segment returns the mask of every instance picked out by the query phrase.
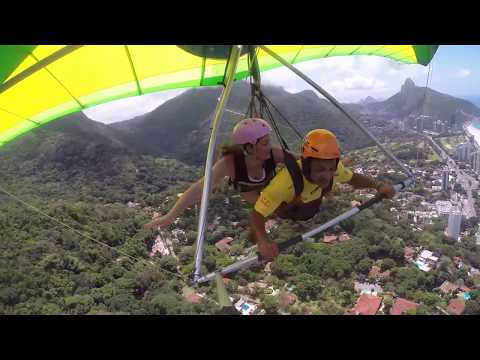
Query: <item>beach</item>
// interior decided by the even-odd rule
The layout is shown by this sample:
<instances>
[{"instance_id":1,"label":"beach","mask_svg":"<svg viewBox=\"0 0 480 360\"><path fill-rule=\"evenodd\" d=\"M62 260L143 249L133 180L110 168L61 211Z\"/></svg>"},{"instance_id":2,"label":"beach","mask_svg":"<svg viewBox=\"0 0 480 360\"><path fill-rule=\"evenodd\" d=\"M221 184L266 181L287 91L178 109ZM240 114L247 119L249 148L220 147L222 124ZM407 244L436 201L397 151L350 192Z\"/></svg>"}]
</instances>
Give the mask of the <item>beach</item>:
<instances>
[{"instance_id":1,"label":"beach","mask_svg":"<svg viewBox=\"0 0 480 360\"><path fill-rule=\"evenodd\" d=\"M469 134L473 135L478 146L479 145L480 147L480 120L476 120L466 127L466 129Z\"/></svg>"}]
</instances>

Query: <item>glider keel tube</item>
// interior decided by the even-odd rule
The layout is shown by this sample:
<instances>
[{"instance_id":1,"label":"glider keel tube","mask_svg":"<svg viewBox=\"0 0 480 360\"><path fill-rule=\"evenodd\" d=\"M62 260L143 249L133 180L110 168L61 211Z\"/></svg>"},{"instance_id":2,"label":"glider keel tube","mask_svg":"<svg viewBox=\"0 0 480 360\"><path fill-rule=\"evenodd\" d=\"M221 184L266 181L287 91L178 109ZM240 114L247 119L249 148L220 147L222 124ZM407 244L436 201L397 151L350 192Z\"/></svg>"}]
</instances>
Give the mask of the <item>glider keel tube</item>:
<instances>
[{"instance_id":1,"label":"glider keel tube","mask_svg":"<svg viewBox=\"0 0 480 360\"><path fill-rule=\"evenodd\" d=\"M201 277L201 268L203 253L203 246L207 217L208 201L211 188L211 173L218 129L223 112L230 94L235 77L236 70L240 55L241 45L233 45L227 65L225 76L225 85L221 96L216 108L212 125L212 130L208 148L206 164L205 168L202 194L197 235L195 258L194 283Z\"/></svg>"}]
</instances>

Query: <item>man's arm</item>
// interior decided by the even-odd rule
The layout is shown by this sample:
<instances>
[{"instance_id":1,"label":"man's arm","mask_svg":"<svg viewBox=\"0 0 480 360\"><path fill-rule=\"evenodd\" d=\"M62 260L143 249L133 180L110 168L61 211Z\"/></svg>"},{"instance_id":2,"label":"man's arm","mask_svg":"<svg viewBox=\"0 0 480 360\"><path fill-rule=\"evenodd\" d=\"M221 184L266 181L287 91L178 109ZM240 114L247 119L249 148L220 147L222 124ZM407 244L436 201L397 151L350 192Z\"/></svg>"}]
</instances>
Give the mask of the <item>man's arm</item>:
<instances>
[{"instance_id":1,"label":"man's arm","mask_svg":"<svg viewBox=\"0 0 480 360\"><path fill-rule=\"evenodd\" d=\"M279 252L277 244L273 241L269 239L265 229L266 218L254 209L252 209L250 217L250 222L251 234L253 238L257 245L259 251L261 255L265 260L269 261L278 256Z\"/></svg>"},{"instance_id":2,"label":"man's arm","mask_svg":"<svg viewBox=\"0 0 480 360\"><path fill-rule=\"evenodd\" d=\"M365 188L372 188L377 190L381 194L388 198L392 198L395 194L395 190L391 184L380 182L370 177L357 173L353 173L351 180L347 183L356 188L360 189Z\"/></svg>"}]
</instances>

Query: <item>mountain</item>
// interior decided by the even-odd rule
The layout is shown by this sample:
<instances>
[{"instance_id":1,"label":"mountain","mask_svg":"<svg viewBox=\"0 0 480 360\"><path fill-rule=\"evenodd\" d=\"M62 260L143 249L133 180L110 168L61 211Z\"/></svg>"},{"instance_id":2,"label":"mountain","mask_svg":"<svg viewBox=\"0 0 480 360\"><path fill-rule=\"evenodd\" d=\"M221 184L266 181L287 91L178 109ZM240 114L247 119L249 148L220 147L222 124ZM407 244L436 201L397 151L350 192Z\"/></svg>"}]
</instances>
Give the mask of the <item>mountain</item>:
<instances>
[{"instance_id":1,"label":"mountain","mask_svg":"<svg viewBox=\"0 0 480 360\"><path fill-rule=\"evenodd\" d=\"M102 164L102 171L112 164L112 157L130 152L124 140L125 134L107 125L89 119L82 113L75 113L33 130L12 143L5 146L1 149L3 155L10 155L19 161L26 162L35 159L37 163L37 170L46 166L58 166L65 169L73 165L80 166L89 166L93 162ZM26 167L18 170L26 171Z\"/></svg>"},{"instance_id":2,"label":"mountain","mask_svg":"<svg viewBox=\"0 0 480 360\"><path fill-rule=\"evenodd\" d=\"M416 86L412 79L407 79L398 93L383 101L363 105L361 112L367 115L388 115L392 117L406 117L410 115L430 115L446 122L461 111L476 116L480 116L480 109L470 102L462 99L438 92L429 88Z\"/></svg>"},{"instance_id":3,"label":"mountain","mask_svg":"<svg viewBox=\"0 0 480 360\"><path fill-rule=\"evenodd\" d=\"M129 145L130 139L126 133L107 125L93 121L81 113L70 115L39 128L0 148L0 172L3 184L24 195L52 197L57 198L107 202L143 200L148 202L147 198L152 197L180 181L190 182L199 177L198 170L171 159L156 159L143 155Z\"/></svg>"},{"instance_id":4,"label":"mountain","mask_svg":"<svg viewBox=\"0 0 480 360\"><path fill-rule=\"evenodd\" d=\"M82 113L72 114L37 129L25 135L15 142L1 149L4 153L14 148L15 157L22 166L14 165L20 173L30 172L53 166L60 171L71 167L88 174L84 169L96 168L95 176L109 176L120 173L118 169L125 165L124 160L138 158L142 155L176 159L187 164L203 166L206 156L214 111L221 92L221 87L190 89L163 104L151 112L127 121L107 125L93 121ZM338 110L328 101L319 97L312 89L293 94L274 86L263 86L264 93L289 122L303 135L313 128L327 128L337 134L344 151L368 145L370 141ZM383 101L377 101L371 97L365 98L361 103L344 105L354 116L365 115L372 117L379 116L391 118L423 114L446 120L463 113L480 117L480 109L468 101L417 86L408 78L398 93ZM217 150L223 144L229 143L229 135L235 123L242 119L249 103L250 88L246 81L235 83L220 125L217 143ZM284 137L292 150L299 149L300 140L273 107L272 112ZM30 166L28 160L36 160Z\"/></svg>"},{"instance_id":5,"label":"mountain","mask_svg":"<svg viewBox=\"0 0 480 360\"><path fill-rule=\"evenodd\" d=\"M377 100L370 96L367 96L365 99L361 100L360 100L359 104L364 105L366 105L378 102L380 100Z\"/></svg>"},{"instance_id":6,"label":"mountain","mask_svg":"<svg viewBox=\"0 0 480 360\"><path fill-rule=\"evenodd\" d=\"M475 106L480 107L480 95L476 95L478 96L461 96L461 98L470 102L474 104Z\"/></svg>"},{"instance_id":7,"label":"mountain","mask_svg":"<svg viewBox=\"0 0 480 360\"><path fill-rule=\"evenodd\" d=\"M197 165L203 164L207 153L211 124L217 100L221 93L221 88L202 88L189 90L175 98L163 104L152 112L130 120L112 124L111 127L125 133L127 138L126 143L140 152L156 156L166 156L178 159L184 162ZM336 133L345 150L366 146L369 142L329 101L319 98L312 90L307 90L294 94L289 93L282 88L271 86L264 86L263 90L265 94L279 111L297 128L302 135L314 128L327 128ZM226 108L237 113L244 114L248 107L250 91L249 84L243 81L234 85ZM242 119L242 116L225 110L219 129L218 144L230 143L228 135L231 131L235 123ZM274 116L278 123L282 133L291 149L298 149L300 140L276 111L271 109Z\"/></svg>"}]
</instances>

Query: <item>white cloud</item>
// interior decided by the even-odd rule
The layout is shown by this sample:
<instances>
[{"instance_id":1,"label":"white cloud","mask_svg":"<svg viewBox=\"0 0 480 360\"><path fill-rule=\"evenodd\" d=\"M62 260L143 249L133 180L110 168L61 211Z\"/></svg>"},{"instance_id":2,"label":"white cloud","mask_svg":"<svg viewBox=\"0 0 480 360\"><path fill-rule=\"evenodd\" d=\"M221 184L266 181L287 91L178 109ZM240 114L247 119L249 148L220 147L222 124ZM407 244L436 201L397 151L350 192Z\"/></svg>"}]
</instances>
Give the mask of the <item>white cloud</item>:
<instances>
[{"instance_id":1,"label":"white cloud","mask_svg":"<svg viewBox=\"0 0 480 360\"><path fill-rule=\"evenodd\" d=\"M167 91L122 99L95 106L83 111L86 116L96 121L102 122L107 124L130 119L152 111L166 101L176 96L185 91L186 89Z\"/></svg>"},{"instance_id":2,"label":"white cloud","mask_svg":"<svg viewBox=\"0 0 480 360\"><path fill-rule=\"evenodd\" d=\"M463 78L467 77L471 75L471 71L468 69L462 68L464 69L460 69L456 74L456 77Z\"/></svg>"},{"instance_id":3,"label":"white cloud","mask_svg":"<svg viewBox=\"0 0 480 360\"><path fill-rule=\"evenodd\" d=\"M419 86L425 86L428 72L428 68L420 65L413 65L403 64L386 58L373 56L347 56L327 58L298 64L295 66L341 102L356 102L368 96L379 98L387 98L398 92L407 78L411 78ZM265 84L272 84L285 87L288 92L297 92L312 88L296 75L286 68L280 68L266 72L262 76Z\"/></svg>"}]
</instances>

